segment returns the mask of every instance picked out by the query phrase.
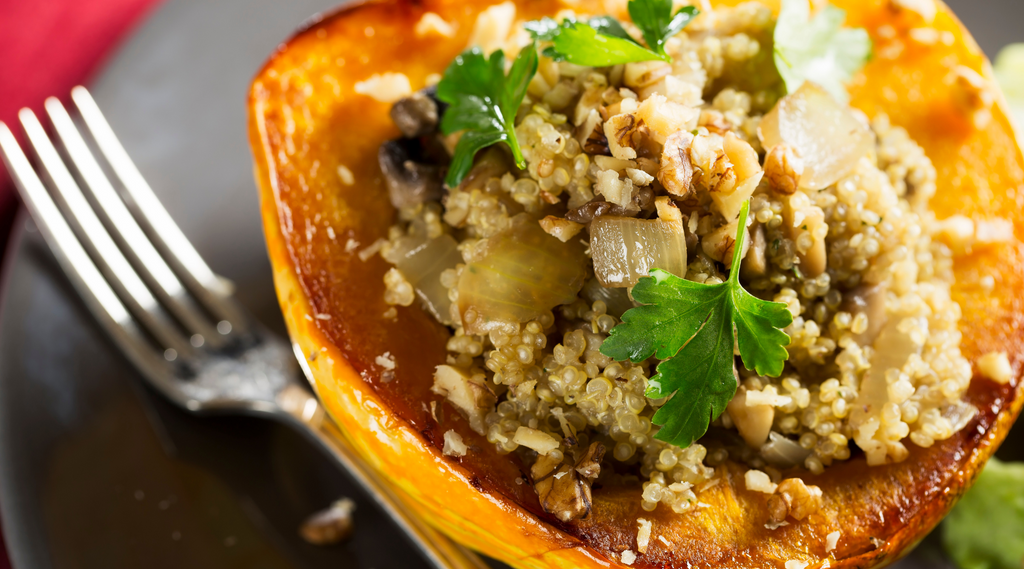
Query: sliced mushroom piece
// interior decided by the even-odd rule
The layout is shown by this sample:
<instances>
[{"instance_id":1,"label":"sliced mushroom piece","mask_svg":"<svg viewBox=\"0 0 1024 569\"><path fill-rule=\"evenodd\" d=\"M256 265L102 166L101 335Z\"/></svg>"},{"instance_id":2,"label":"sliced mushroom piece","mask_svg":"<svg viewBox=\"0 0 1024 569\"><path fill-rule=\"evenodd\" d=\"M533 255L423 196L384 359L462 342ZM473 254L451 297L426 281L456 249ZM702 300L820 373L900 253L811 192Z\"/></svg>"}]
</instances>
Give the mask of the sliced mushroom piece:
<instances>
[{"instance_id":1,"label":"sliced mushroom piece","mask_svg":"<svg viewBox=\"0 0 1024 569\"><path fill-rule=\"evenodd\" d=\"M827 263L826 238L828 229L823 210L819 207L811 204L810 199L807 194L802 191L798 191L784 200L783 223L787 237L794 242L798 258L800 262L799 267L805 278L816 278L825 271Z\"/></svg>"},{"instance_id":2,"label":"sliced mushroom piece","mask_svg":"<svg viewBox=\"0 0 1024 569\"><path fill-rule=\"evenodd\" d=\"M438 163L422 162L426 153L419 139L397 139L383 143L378 152L379 164L384 177L391 203L396 208L407 207L430 201L439 200L443 195L443 175L446 167Z\"/></svg>"},{"instance_id":3,"label":"sliced mushroom piece","mask_svg":"<svg viewBox=\"0 0 1024 569\"><path fill-rule=\"evenodd\" d=\"M768 439L774 419L774 408L769 405L748 405L745 387L741 386L737 390L736 394L727 406L728 413L744 441L753 448L760 448Z\"/></svg>"},{"instance_id":4,"label":"sliced mushroom piece","mask_svg":"<svg viewBox=\"0 0 1024 569\"><path fill-rule=\"evenodd\" d=\"M419 91L401 99L392 106L390 113L392 120L405 137L412 138L423 136L435 131L438 125L439 117L439 111L437 103L424 91Z\"/></svg>"},{"instance_id":5,"label":"sliced mushroom piece","mask_svg":"<svg viewBox=\"0 0 1024 569\"><path fill-rule=\"evenodd\" d=\"M875 285L861 285L843 294L843 302L840 306L840 310L847 312L855 317L859 314L864 314L867 319L867 327L859 332L854 332L854 340L862 346L872 345L888 321L886 310L887 287L883 284Z\"/></svg>"},{"instance_id":6,"label":"sliced mushroom piece","mask_svg":"<svg viewBox=\"0 0 1024 569\"><path fill-rule=\"evenodd\" d=\"M594 441L573 464L566 462L554 453L540 456L531 468L531 474L542 508L563 522L586 517L590 514L592 504L591 483L600 474L600 464L606 449L602 443Z\"/></svg>"},{"instance_id":7,"label":"sliced mushroom piece","mask_svg":"<svg viewBox=\"0 0 1024 569\"><path fill-rule=\"evenodd\" d=\"M750 245L748 251L741 264L741 275L747 278L764 276L767 271L766 244L766 239L763 226L758 222L748 230L750 237Z\"/></svg>"}]
</instances>

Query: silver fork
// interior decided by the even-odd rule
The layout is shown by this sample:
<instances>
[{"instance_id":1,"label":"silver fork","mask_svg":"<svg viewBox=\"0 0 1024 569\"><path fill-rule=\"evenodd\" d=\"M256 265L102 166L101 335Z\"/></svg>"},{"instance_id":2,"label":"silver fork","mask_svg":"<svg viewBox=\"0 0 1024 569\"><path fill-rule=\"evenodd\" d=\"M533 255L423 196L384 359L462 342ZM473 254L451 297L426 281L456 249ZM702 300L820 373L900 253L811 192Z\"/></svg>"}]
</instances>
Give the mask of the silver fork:
<instances>
[{"instance_id":1,"label":"silver fork","mask_svg":"<svg viewBox=\"0 0 1024 569\"><path fill-rule=\"evenodd\" d=\"M71 94L82 123L121 185L124 197L117 191L69 113L55 97L44 102L56 136L107 222L101 221L42 124L30 109L21 109L19 118L40 165L37 173L8 127L0 121L0 153L29 211L63 269L96 318L151 385L176 404L194 413L237 413L267 417L295 427L326 448L399 527L434 569L482 569L488 567L477 555L450 540L412 513L397 493L362 461L299 377L299 368L311 379L302 350L263 328L232 298L232 286L210 269L168 214L129 157L86 88L76 87ZM42 179L47 179L62 207L55 203Z\"/></svg>"}]
</instances>

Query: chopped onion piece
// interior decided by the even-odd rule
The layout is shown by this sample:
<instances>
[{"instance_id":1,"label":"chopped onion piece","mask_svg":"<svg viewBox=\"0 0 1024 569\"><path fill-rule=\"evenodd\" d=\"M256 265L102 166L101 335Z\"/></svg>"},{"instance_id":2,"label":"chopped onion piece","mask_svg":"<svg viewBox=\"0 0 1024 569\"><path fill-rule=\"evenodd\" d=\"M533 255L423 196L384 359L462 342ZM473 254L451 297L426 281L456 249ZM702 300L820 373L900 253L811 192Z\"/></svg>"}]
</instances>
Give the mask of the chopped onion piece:
<instances>
[{"instance_id":1,"label":"chopped onion piece","mask_svg":"<svg viewBox=\"0 0 1024 569\"><path fill-rule=\"evenodd\" d=\"M782 435L772 430L769 435L769 441L761 446L760 452L763 459L772 465L781 468L788 468L803 464L807 457L811 455L812 451L804 448L797 442Z\"/></svg>"},{"instance_id":2,"label":"chopped onion piece","mask_svg":"<svg viewBox=\"0 0 1024 569\"><path fill-rule=\"evenodd\" d=\"M862 382L857 398L854 403L850 417L851 425L856 428L872 417L877 416L883 406L890 401L886 372L890 369L901 369L912 354L921 354L924 340L928 333L928 320L923 317L909 317L904 319L890 318L882 329L872 345L874 351L870 360L870 366ZM908 324L917 329L917 334L911 334L907 329Z\"/></svg>"},{"instance_id":3,"label":"chopped onion piece","mask_svg":"<svg viewBox=\"0 0 1024 569\"><path fill-rule=\"evenodd\" d=\"M581 296L592 303L599 300L604 302L606 306L606 313L620 319L623 313L635 306L625 289L604 287L597 279L590 279L584 286L581 292Z\"/></svg>"},{"instance_id":4,"label":"chopped onion piece","mask_svg":"<svg viewBox=\"0 0 1024 569\"><path fill-rule=\"evenodd\" d=\"M468 334L484 334L516 325L538 317L557 306L572 302L583 285L586 274L582 244L575 240L564 243L544 232L535 220L522 213L514 219L510 228L490 238L487 245L487 252L483 259L465 266L458 284L458 306L464 328Z\"/></svg>"},{"instance_id":5,"label":"chopped onion piece","mask_svg":"<svg viewBox=\"0 0 1024 569\"><path fill-rule=\"evenodd\" d=\"M650 220L609 216L601 216L590 224L590 244L595 273L601 284L606 287L630 287L636 284L639 278L648 275L651 269L659 268L683 278L686 274L687 256L684 232L681 224L669 223L658 219Z\"/></svg>"},{"instance_id":6,"label":"chopped onion piece","mask_svg":"<svg viewBox=\"0 0 1024 569\"><path fill-rule=\"evenodd\" d=\"M415 288L418 295L424 303L429 312L442 323L451 324L450 308L451 302L448 296L448 290L441 283L441 273L445 270L454 268L464 260L457 248L457 243L450 235L446 234L431 240L414 237L408 237L401 240L388 252L388 257Z\"/></svg>"},{"instance_id":7,"label":"chopped onion piece","mask_svg":"<svg viewBox=\"0 0 1024 569\"><path fill-rule=\"evenodd\" d=\"M759 127L759 135L764 149L770 149L783 142L795 150L803 162L805 168L800 180L800 186L813 190L824 189L852 171L858 160L868 154L873 145L873 137L865 125L856 118L850 109L839 103L821 87L808 81L795 92L785 97L764 117Z\"/></svg>"},{"instance_id":8,"label":"chopped onion piece","mask_svg":"<svg viewBox=\"0 0 1024 569\"><path fill-rule=\"evenodd\" d=\"M945 406L941 411L941 416L949 420L952 427L952 432L957 432L964 428L978 413L978 409L974 405L961 401Z\"/></svg>"}]
</instances>

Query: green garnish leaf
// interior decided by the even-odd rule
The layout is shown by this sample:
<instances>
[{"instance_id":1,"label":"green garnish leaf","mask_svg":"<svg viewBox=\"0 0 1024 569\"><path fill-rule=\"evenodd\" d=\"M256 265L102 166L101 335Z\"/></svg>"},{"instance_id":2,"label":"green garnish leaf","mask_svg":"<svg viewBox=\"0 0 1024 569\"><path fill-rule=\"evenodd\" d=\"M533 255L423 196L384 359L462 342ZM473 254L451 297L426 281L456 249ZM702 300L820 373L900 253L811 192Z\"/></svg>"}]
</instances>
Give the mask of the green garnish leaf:
<instances>
[{"instance_id":1,"label":"green garnish leaf","mask_svg":"<svg viewBox=\"0 0 1024 569\"><path fill-rule=\"evenodd\" d=\"M653 422L662 427L654 438L685 448L701 437L707 430L710 422L720 416L736 392L737 384L734 374L734 346L738 346L743 366L761 375L774 377L781 374L788 356L786 348L791 338L782 330L793 322L793 317L785 304L758 299L746 291L739 282L739 270L750 200L742 205L730 274L726 282L710 285L685 280L660 269L652 269L650 277L641 278L632 291L633 298L644 305L624 312L621 325L614 327L599 351L615 360L639 362L653 356L663 361L657 366L657 374L650 379L647 394L651 398L673 397L653 416Z\"/></svg>"},{"instance_id":2,"label":"green garnish leaf","mask_svg":"<svg viewBox=\"0 0 1024 569\"><path fill-rule=\"evenodd\" d=\"M819 84L840 101L846 101L848 96L844 85L870 59L872 52L872 42L866 30L859 28L842 28L846 14L843 10L827 4L811 19L810 0L783 0L781 9L774 32L774 55L775 63L789 93L795 92L807 79Z\"/></svg>"},{"instance_id":3,"label":"green garnish leaf","mask_svg":"<svg viewBox=\"0 0 1024 569\"><path fill-rule=\"evenodd\" d=\"M479 150L500 142L508 144L518 167L525 168L526 164L515 134L515 117L530 82L538 70L538 57L535 44L523 48L515 59L507 76L505 74L505 58L502 50L495 51L489 58L477 47L464 51L449 65L437 87L437 98L450 105L439 126L445 135L464 130L458 143L445 181L449 187L457 186L472 167L474 156Z\"/></svg>"},{"instance_id":4,"label":"green garnish leaf","mask_svg":"<svg viewBox=\"0 0 1024 569\"><path fill-rule=\"evenodd\" d=\"M639 44L625 29L617 19L610 16L600 16L592 18L588 21L589 25L597 30L601 34L609 36L616 37L630 41Z\"/></svg>"},{"instance_id":5,"label":"green garnish leaf","mask_svg":"<svg viewBox=\"0 0 1024 569\"><path fill-rule=\"evenodd\" d=\"M677 34L700 12L693 6L684 7L672 15L672 0L629 0L628 9L633 21L641 31L648 46L644 46L629 34L618 20L609 16L599 16L583 22L568 18L559 23L549 18L529 22L524 26L537 41L551 41L552 45L544 49L544 54L558 61L567 61L578 65L598 67L634 62L654 60L672 61L663 48L668 39Z\"/></svg>"},{"instance_id":6,"label":"green garnish leaf","mask_svg":"<svg viewBox=\"0 0 1024 569\"><path fill-rule=\"evenodd\" d=\"M694 6L685 6L673 15L672 10L673 4L672 0L631 0L628 4L628 11L633 22L641 31L648 46L655 52L664 59L670 60L664 49L666 41L677 34L695 17L699 14L699 10Z\"/></svg>"},{"instance_id":7,"label":"green garnish leaf","mask_svg":"<svg viewBox=\"0 0 1024 569\"><path fill-rule=\"evenodd\" d=\"M543 51L545 55L557 61L565 61L582 66L601 67L639 61L666 59L656 53L642 46L626 34L626 38L604 33L587 23L566 19L553 31L546 28L544 34L533 36L540 40L547 39L553 43ZM604 30L618 31L605 25ZM626 32L619 26L620 31Z\"/></svg>"},{"instance_id":8,"label":"green garnish leaf","mask_svg":"<svg viewBox=\"0 0 1024 569\"><path fill-rule=\"evenodd\" d=\"M961 569L1020 569L1024 564L1024 463L1004 463L992 457L986 464L974 485L963 497L943 523L942 534L945 549Z\"/></svg>"},{"instance_id":9,"label":"green garnish leaf","mask_svg":"<svg viewBox=\"0 0 1024 569\"><path fill-rule=\"evenodd\" d=\"M534 40L541 41L552 41L559 32L561 25L555 20L549 17L544 17L539 20L529 21L523 24L524 29L530 33Z\"/></svg>"}]
</instances>

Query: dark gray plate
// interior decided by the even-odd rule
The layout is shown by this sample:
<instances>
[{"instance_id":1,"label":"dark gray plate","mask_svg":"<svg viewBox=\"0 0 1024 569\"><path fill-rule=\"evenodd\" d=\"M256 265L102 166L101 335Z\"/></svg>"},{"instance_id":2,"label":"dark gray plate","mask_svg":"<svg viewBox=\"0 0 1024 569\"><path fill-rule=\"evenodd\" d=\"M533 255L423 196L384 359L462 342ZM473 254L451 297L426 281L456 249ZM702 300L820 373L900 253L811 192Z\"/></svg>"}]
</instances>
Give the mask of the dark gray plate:
<instances>
[{"instance_id":1,"label":"dark gray plate","mask_svg":"<svg viewBox=\"0 0 1024 569\"><path fill-rule=\"evenodd\" d=\"M0 507L9 550L18 569L257 568L314 567L413 568L421 565L407 545L323 455L288 430L266 422L242 419L198 419L175 409L150 392L95 325L32 226L19 219L7 256L0 327ZM307 17L334 4L336 0L171 0L145 23L91 88L118 134L174 218L214 268L237 283L241 300L270 327L283 332L265 254L245 129L245 100L248 82L269 52ZM354 497L359 505L355 538L346 545L319 549L297 539L296 529L304 517L341 496ZM1022 6L1018 0L956 1L987 50L1013 39ZM943 566L937 548L928 540L901 568ZM1019 442L1003 447L1006 454L1023 449Z\"/></svg>"}]
</instances>

